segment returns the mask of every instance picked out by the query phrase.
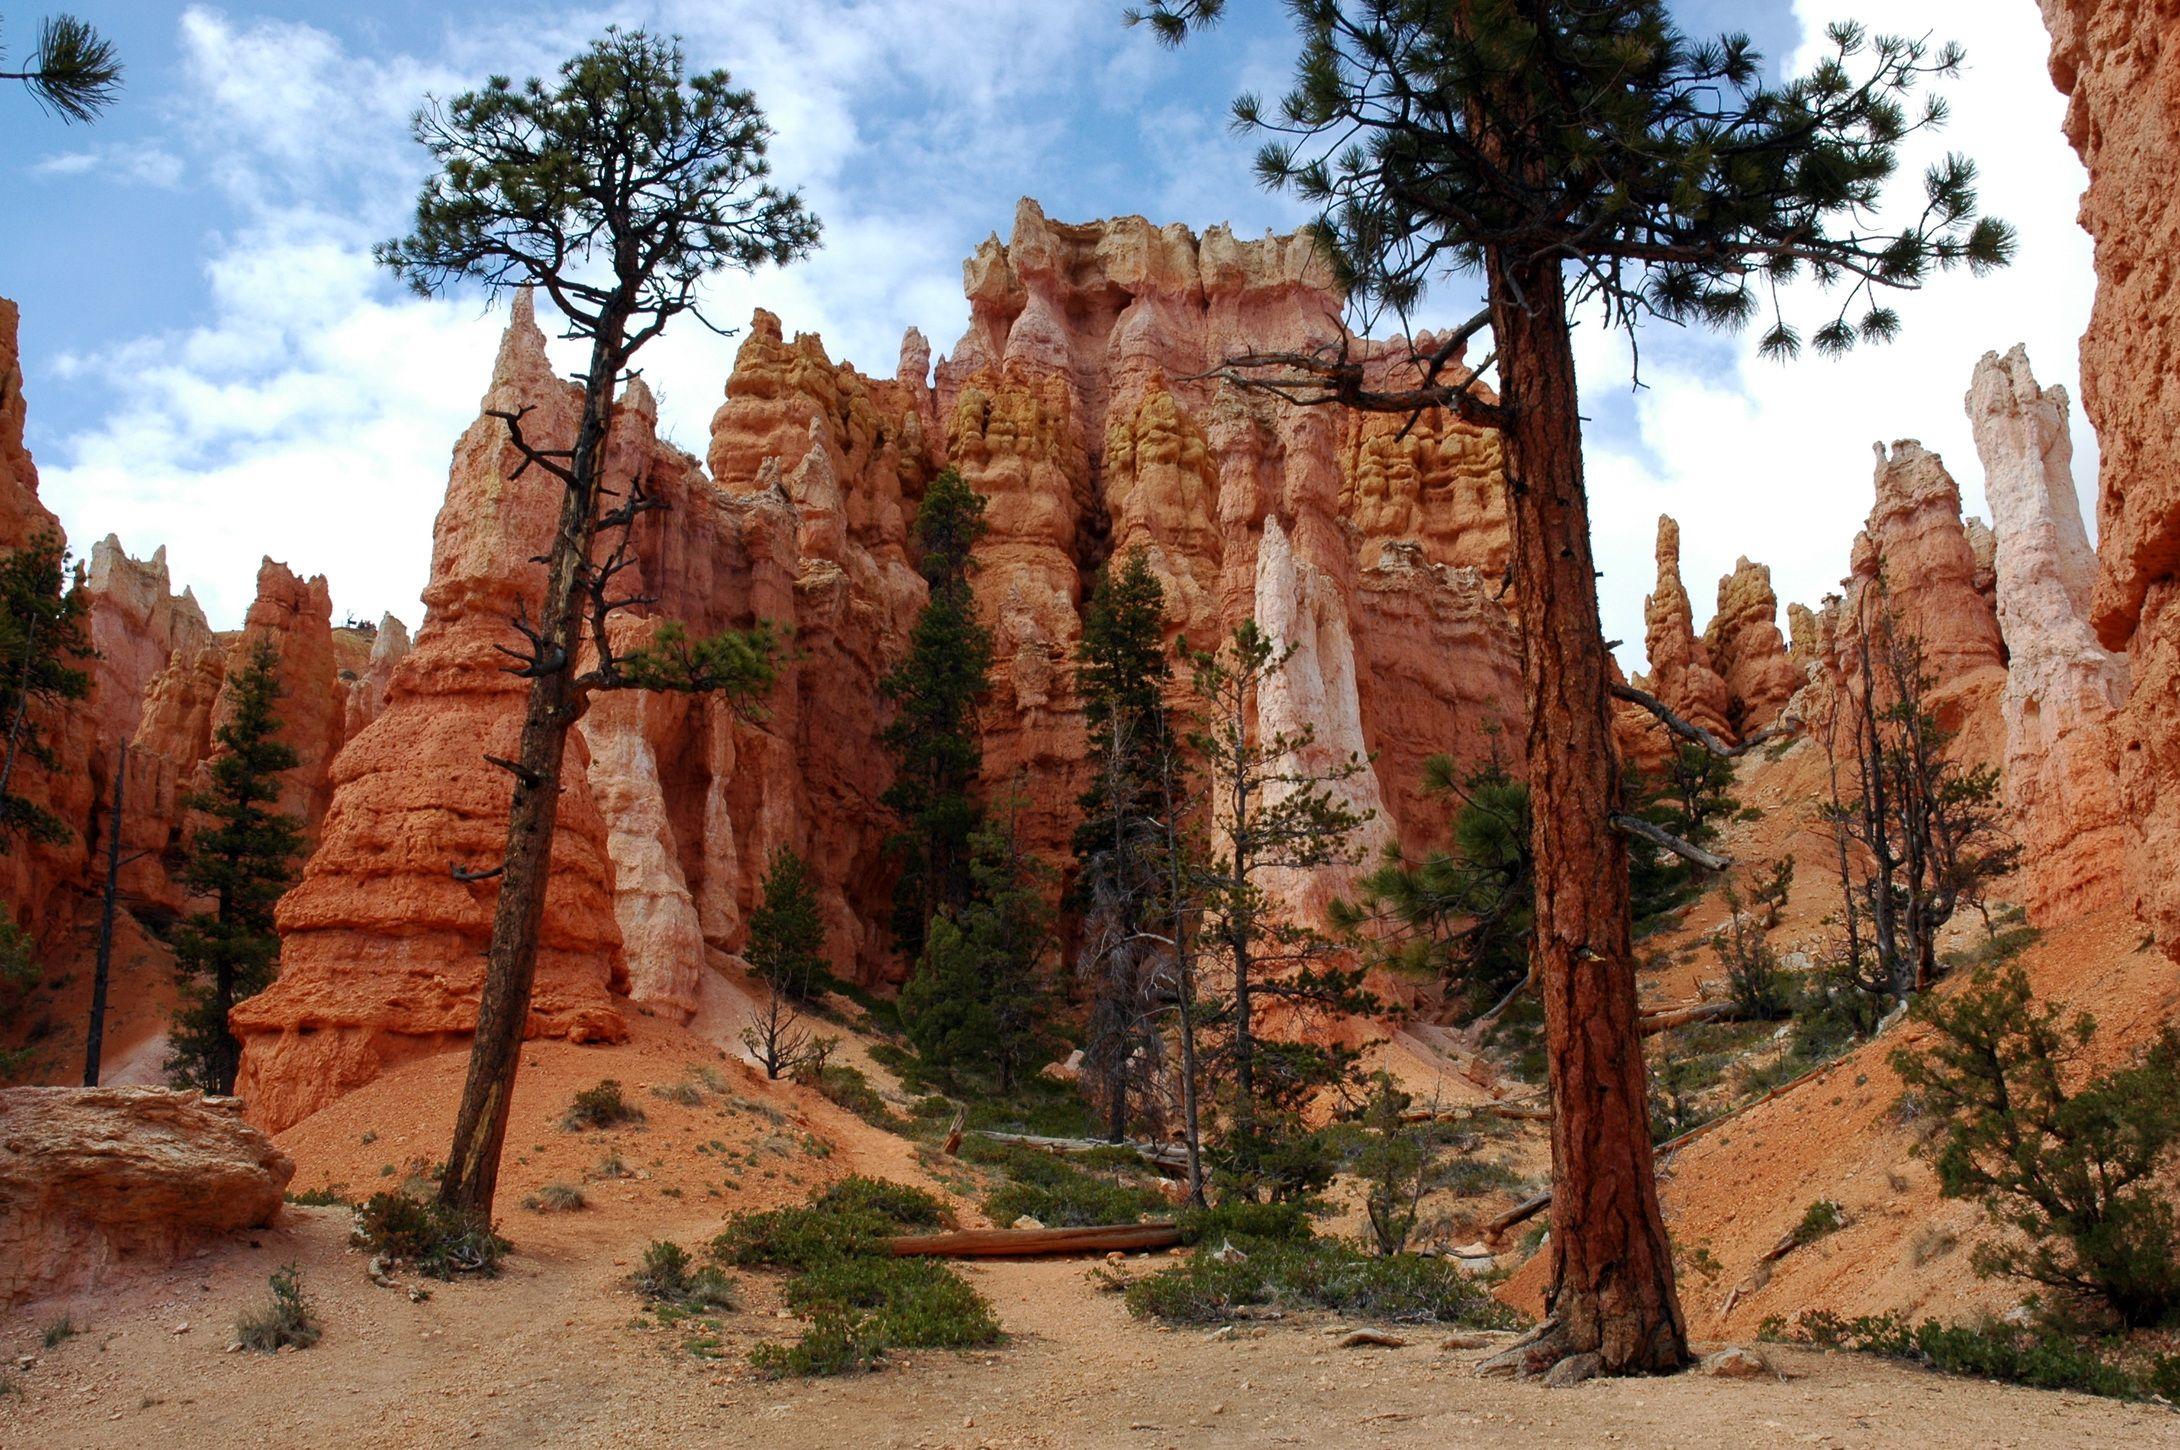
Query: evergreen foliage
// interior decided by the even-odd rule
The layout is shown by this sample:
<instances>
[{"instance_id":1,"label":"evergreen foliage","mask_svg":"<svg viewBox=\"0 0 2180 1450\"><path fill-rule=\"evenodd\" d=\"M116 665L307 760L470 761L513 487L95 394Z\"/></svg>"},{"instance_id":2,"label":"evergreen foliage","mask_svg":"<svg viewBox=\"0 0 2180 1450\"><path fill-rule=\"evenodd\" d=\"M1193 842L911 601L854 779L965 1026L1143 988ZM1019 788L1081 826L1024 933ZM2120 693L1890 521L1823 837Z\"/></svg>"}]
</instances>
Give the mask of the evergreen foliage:
<instances>
[{"instance_id":1,"label":"evergreen foliage","mask_svg":"<svg viewBox=\"0 0 2180 1450\"><path fill-rule=\"evenodd\" d=\"M87 604L79 579L68 579L68 555L58 535L48 530L0 560L0 729L5 731L4 755L0 755L0 854L11 850L17 838L40 844L62 844L72 837L67 824L19 793L18 771L26 761L52 770L58 761L46 737L53 711L61 702L84 699L89 692L89 675L78 665L96 657L86 632Z\"/></svg>"},{"instance_id":2,"label":"evergreen foliage","mask_svg":"<svg viewBox=\"0 0 2180 1450\"><path fill-rule=\"evenodd\" d=\"M1041 1040L1052 958L1056 945L1051 914L1046 902L1050 872L1022 849L1011 818L994 818L979 825L970 841L970 901L959 912L942 910L929 921L924 949L899 999L906 1032L927 1067L945 1075L990 1074L1000 1094L1011 1093Z\"/></svg>"},{"instance_id":3,"label":"evergreen foliage","mask_svg":"<svg viewBox=\"0 0 2180 1450\"><path fill-rule=\"evenodd\" d=\"M1384 861L1360 881L1356 898L1335 903L1333 923L1356 940L1374 965L1443 984L1475 1013L1496 1004L1527 979L1534 917L1534 893L1528 789L1494 760L1463 775L1449 756L1432 756L1424 762L1424 791L1433 796L1453 795L1459 802L1448 844L1410 863L1395 845L1387 847Z\"/></svg>"},{"instance_id":4,"label":"evergreen foliage","mask_svg":"<svg viewBox=\"0 0 2180 1450\"><path fill-rule=\"evenodd\" d=\"M983 815L975 794L982 765L977 710L988 691L993 640L978 618L970 578L973 546L984 531L985 500L950 468L932 480L919 507L915 527L920 570L929 587L927 602L912 628L907 654L881 682L881 691L895 705L895 716L881 737L895 761L895 780L881 799L902 824L891 845L903 861L894 894L893 932L901 952L912 960L923 955L927 925L942 910L958 916L969 906L974 886L973 843Z\"/></svg>"},{"instance_id":5,"label":"evergreen foliage","mask_svg":"<svg viewBox=\"0 0 2180 1450\"><path fill-rule=\"evenodd\" d=\"M758 976L776 989L797 1000L813 1001L834 985L824 955L824 926L806 861L792 849L783 847L772 854L762 886L763 902L750 914L749 939L743 955Z\"/></svg>"},{"instance_id":6,"label":"evergreen foliage","mask_svg":"<svg viewBox=\"0 0 2180 1450\"><path fill-rule=\"evenodd\" d=\"M2180 1031L2167 1027L2133 1063L2085 1078L2080 1060L2096 1029L2087 1012L2068 1019L2056 1005L2036 1001L2024 970L2014 964L1997 973L1986 968L1957 996L1925 995L1914 1010L1935 1032L1926 1050L1899 1049L1891 1058L1903 1081L1946 1126L1935 1167L1945 1196L1976 1199L2018 1239L1977 1249L1978 1271L2019 1277L2102 1306L2128 1328L2180 1324L2180 1228L2168 1190L2158 1181L2180 1139Z\"/></svg>"},{"instance_id":7,"label":"evergreen foliage","mask_svg":"<svg viewBox=\"0 0 2180 1450\"><path fill-rule=\"evenodd\" d=\"M1195 728L1188 735L1216 836L1193 863L1188 885L1197 919L1195 975L1205 984L1197 1005L1206 1039L1201 1067L1217 1085L1227 1124L1216 1157L1216 1174L1227 1195L1278 1200L1307 1196L1329 1183L1335 1166L1329 1146L1308 1126L1304 1111L1321 1092L1346 1086L1359 1055L1317 1034L1268 1035L1259 1014L1265 1003L1277 1004L1290 1031L1317 1015L1368 1015L1383 1007L1363 986L1364 969L1346 964L1336 943L1279 908L1268 886L1274 873L1313 869L1357 860L1353 836L1370 817L1347 806L1334 788L1367 768L1359 758L1319 762L1313 725L1265 734L1258 725L1258 692L1292 657L1293 645L1278 646L1250 619L1216 651L1181 646L1196 704Z\"/></svg>"},{"instance_id":8,"label":"evergreen foliage","mask_svg":"<svg viewBox=\"0 0 2180 1450\"><path fill-rule=\"evenodd\" d=\"M118 96L122 69L111 42L85 21L66 13L46 18L41 23L37 45L25 70L0 70L0 80L21 81L41 107L66 123L92 120ZM0 63L5 61L5 51L0 49Z\"/></svg>"},{"instance_id":9,"label":"evergreen foliage","mask_svg":"<svg viewBox=\"0 0 2180 1450\"><path fill-rule=\"evenodd\" d=\"M233 1005L271 984L280 950L272 909L292 879L291 861L303 845L300 821L275 809L281 791L280 776L298 762L295 751L280 739L278 650L268 637L246 644L240 668L230 674L223 697L231 703L231 716L216 730L209 789L185 797L183 805L205 817L192 836L179 880L195 896L213 898L214 909L191 914L172 936L183 997L173 1024L167 1069L180 1080L211 1093L232 1094L241 1050L228 1025Z\"/></svg>"},{"instance_id":10,"label":"evergreen foliage","mask_svg":"<svg viewBox=\"0 0 2180 1450\"><path fill-rule=\"evenodd\" d=\"M1088 1002L1081 1082L1118 1142L1132 1118L1155 1123L1155 1090L1164 1062L1158 1018L1160 982L1171 971L1170 892L1165 755L1174 745L1165 697L1171 670L1164 642L1163 589L1138 549L1118 569L1101 572L1084 615L1076 678L1088 728L1088 755L1095 773L1080 801L1083 816L1072 841L1078 868L1073 895L1082 920L1076 975Z\"/></svg>"}]
</instances>

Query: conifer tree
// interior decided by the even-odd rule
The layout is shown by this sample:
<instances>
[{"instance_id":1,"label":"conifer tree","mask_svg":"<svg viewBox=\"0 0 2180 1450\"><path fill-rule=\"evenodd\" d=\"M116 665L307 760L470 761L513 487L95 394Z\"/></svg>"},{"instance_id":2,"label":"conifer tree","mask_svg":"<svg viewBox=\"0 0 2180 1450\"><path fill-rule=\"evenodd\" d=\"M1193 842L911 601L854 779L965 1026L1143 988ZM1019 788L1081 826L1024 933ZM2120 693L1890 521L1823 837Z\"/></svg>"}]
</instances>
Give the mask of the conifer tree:
<instances>
[{"instance_id":1,"label":"conifer tree","mask_svg":"<svg viewBox=\"0 0 2180 1450\"><path fill-rule=\"evenodd\" d=\"M19 766L28 760L51 770L58 762L45 737L53 709L65 701L82 699L88 693L89 675L77 665L95 656L85 630L85 603L80 587L67 580L67 556L58 536L47 531L0 560L0 730L6 731L0 753L0 855L13 850L19 839L32 844L61 844L72 836L67 824L20 792ZM11 1022L39 978L36 944L0 906L0 1026ZM0 1071L9 1067L9 1054L0 1053Z\"/></svg>"},{"instance_id":2,"label":"conifer tree","mask_svg":"<svg viewBox=\"0 0 2180 1450\"><path fill-rule=\"evenodd\" d=\"M66 123L94 119L118 95L122 70L111 42L85 21L63 13L42 20L37 45L25 70L0 70L0 79L22 82L40 106ZM0 50L0 63L6 60L4 48Z\"/></svg>"},{"instance_id":3,"label":"conifer tree","mask_svg":"<svg viewBox=\"0 0 2180 1450\"><path fill-rule=\"evenodd\" d=\"M999 1093L1011 1093L1040 1041L1055 938L1047 897L1051 873L1022 848L1013 817L1019 801L978 826L970 841L971 899L962 909L942 908L930 919L924 949L900 996L900 1009L908 1036L927 1065L946 1074L989 1074Z\"/></svg>"},{"instance_id":4,"label":"conifer tree","mask_svg":"<svg viewBox=\"0 0 2180 1450\"><path fill-rule=\"evenodd\" d=\"M2008 228L1976 213L1973 163L1956 154L1926 172L1923 200L1894 225L1882 215L1902 139L1945 121L1942 99L1908 108L1923 83L1958 71L1960 50L1833 25L1830 50L1807 76L1772 85L1745 35L1692 43L1674 24L1667 0L1288 0L1300 43L1294 89L1274 108L1246 95L1233 108L1238 128L1272 133L1256 160L1259 179L1318 208L1315 235L1358 325L1316 346L1226 359L1228 378L1300 402L1406 414L1437 406L1502 434L1512 546L1510 577L1523 644L1528 783L1537 878L1534 950L1554 1092L1554 1194L1548 1324L1503 1367L1535 1373L1567 1356L1611 1374L1675 1369L1688 1355L1655 1179L1634 993L1625 809L1612 767L1611 682L1599 619L1571 329L1578 311L1631 333L1649 321L1739 329L1770 309L1762 350L1786 358L1803 344L1787 306L1829 291L1811 339L1825 353L1895 337L1901 324L1880 293L1919 286L1943 268L2000 266L2013 248ZM1484 305L1387 368L1350 346L1382 320L1406 327L1429 287L1457 272L1481 278ZM1171 43L1222 13L1226 0L1151 0L1138 18ZM1492 352L1480 368L1465 367L1465 348L1489 329Z\"/></svg>"},{"instance_id":5,"label":"conifer tree","mask_svg":"<svg viewBox=\"0 0 2180 1450\"><path fill-rule=\"evenodd\" d=\"M573 336L590 343L577 436L565 446L526 433L527 407L496 412L522 461L562 485L557 525L541 563L536 618L525 608L511 624L521 644L500 646L529 685L515 758L485 757L513 779L505 852L497 864L450 866L460 880L499 880L471 1060L438 1198L470 1219L489 1218L529 1009L545 907L567 735L599 690L643 689L720 695L741 705L760 700L774 682L776 639L769 623L695 639L667 620L638 651L620 650L610 626L616 613L652 602L630 587L638 520L667 506L638 473L623 491L609 487L605 471L616 396L634 356L681 314L701 312L703 281L717 270L783 266L815 248L819 225L798 197L769 183L769 127L751 91L733 89L726 70L687 76L679 42L614 28L560 68L558 83L493 76L482 89L419 110L412 131L439 166L419 194L413 233L381 245L374 255L425 296L471 280L492 292L534 285L549 297Z\"/></svg>"},{"instance_id":6,"label":"conifer tree","mask_svg":"<svg viewBox=\"0 0 2180 1450\"><path fill-rule=\"evenodd\" d=\"M1366 768L1358 757L1314 769L1306 763L1315 743L1314 725L1264 734L1258 720L1259 689L1291 659L1295 647L1278 645L1247 619L1217 651L1179 647L1191 673L1197 720L1187 742L1200 764L1212 843L1195 863L1190 886L1201 919L1194 940L1201 976L1216 974L1216 1007L1203 1015L1217 1037L1227 1119L1219 1169L1229 1195L1287 1198L1322 1187L1331 1176L1332 1161L1305 1139L1302 1113L1319 1091L1343 1085L1356 1056L1307 1035L1269 1035L1258 1015L1265 1001L1277 1002L1287 1014L1366 1014L1381 1006L1362 989L1362 970L1342 965L1335 943L1280 908L1268 884L1274 874L1355 862L1354 834L1370 817L1349 807L1332 788Z\"/></svg>"},{"instance_id":7,"label":"conifer tree","mask_svg":"<svg viewBox=\"0 0 2180 1450\"><path fill-rule=\"evenodd\" d=\"M1115 1142L1126 1136L1132 1105L1144 1112L1161 1070L1158 987L1173 954L1162 851L1161 742L1169 738L1165 694L1171 667L1164 645L1162 588L1138 550L1116 571L1101 572L1084 615L1076 685L1084 706L1093 779L1080 801L1083 814L1072 844L1079 867L1073 891L1082 922L1077 978L1088 999L1082 1080Z\"/></svg>"},{"instance_id":8,"label":"conifer tree","mask_svg":"<svg viewBox=\"0 0 2180 1450\"><path fill-rule=\"evenodd\" d=\"M778 990L797 1000L811 1001L832 987L833 981L824 956L824 927L806 861L792 849L783 847L772 855L762 886L763 902L751 913L749 939L743 955L757 975Z\"/></svg>"},{"instance_id":9,"label":"conifer tree","mask_svg":"<svg viewBox=\"0 0 2180 1450\"><path fill-rule=\"evenodd\" d=\"M213 898L213 910L193 913L173 934L182 1001L172 1028L168 1072L209 1093L232 1094L239 1064L240 1045L228 1027L234 1004L264 989L273 980L280 946L272 910L292 878L291 861L302 845L300 821L271 808L280 796L280 775L297 764L297 753L280 739L278 653L270 638L261 637L249 644L224 693L233 713L217 730L208 789L185 796L183 806L206 817L192 836L179 880L193 895Z\"/></svg>"},{"instance_id":10,"label":"conifer tree","mask_svg":"<svg viewBox=\"0 0 2180 1450\"><path fill-rule=\"evenodd\" d=\"M69 840L69 826L18 792L18 768L25 760L52 769L57 760L47 740L48 714L60 702L85 698L90 676L77 665L96 656L86 632L86 603L79 584L71 585L67 577L67 554L57 534L47 531L0 560L0 730L6 731L0 751L0 854L10 850L18 838L51 845Z\"/></svg>"},{"instance_id":11,"label":"conifer tree","mask_svg":"<svg viewBox=\"0 0 2180 1450\"><path fill-rule=\"evenodd\" d=\"M976 794L982 765L977 709L988 690L993 640L978 618L970 578L973 546L984 531L984 500L951 468L934 478L919 507L914 534L919 551L918 566L929 587L928 599L912 627L906 656L881 682L882 693L895 704L895 717L881 736L895 762L895 779L882 798L902 825L890 844L903 863L894 891L893 931L900 951L913 961L922 955L927 924L942 910L959 917L970 902L974 884L972 843L983 817Z\"/></svg>"}]
</instances>

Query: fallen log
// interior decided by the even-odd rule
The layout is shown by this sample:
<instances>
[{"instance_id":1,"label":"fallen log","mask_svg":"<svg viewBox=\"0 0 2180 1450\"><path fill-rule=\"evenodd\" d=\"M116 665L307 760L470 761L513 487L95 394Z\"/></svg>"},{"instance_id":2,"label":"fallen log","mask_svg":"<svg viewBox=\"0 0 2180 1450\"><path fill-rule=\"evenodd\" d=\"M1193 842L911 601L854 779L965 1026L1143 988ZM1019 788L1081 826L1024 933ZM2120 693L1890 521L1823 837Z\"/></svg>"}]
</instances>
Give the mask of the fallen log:
<instances>
[{"instance_id":1,"label":"fallen log","mask_svg":"<svg viewBox=\"0 0 2180 1450\"><path fill-rule=\"evenodd\" d=\"M1687 1006L1646 1010L1640 1018L1639 1031L1642 1037L1653 1036L1672 1029L1697 1023L1726 1019L1734 1015L1738 1004L1722 1000L1696 1003Z\"/></svg>"},{"instance_id":2,"label":"fallen log","mask_svg":"<svg viewBox=\"0 0 2180 1450\"><path fill-rule=\"evenodd\" d=\"M1141 1159L1163 1170L1185 1170L1187 1166L1186 1149L1180 1146L1136 1141L1115 1142L1093 1139L1074 1139L976 1129L975 1135L993 1141L1028 1147L1062 1156L1075 1156L1116 1148L1132 1151Z\"/></svg>"},{"instance_id":3,"label":"fallen log","mask_svg":"<svg viewBox=\"0 0 2180 1450\"><path fill-rule=\"evenodd\" d=\"M979 1258L1051 1256L1153 1250L1179 1245L1182 1232L1174 1222L1160 1222L1052 1229L977 1229L898 1237L891 1241L890 1252L895 1257Z\"/></svg>"},{"instance_id":4,"label":"fallen log","mask_svg":"<svg viewBox=\"0 0 2180 1450\"><path fill-rule=\"evenodd\" d=\"M1491 1117L1518 1121L1549 1122L1551 1115L1548 1107L1526 1105L1486 1103L1441 1109L1406 1109L1399 1115L1402 1123L1462 1122Z\"/></svg>"}]
</instances>

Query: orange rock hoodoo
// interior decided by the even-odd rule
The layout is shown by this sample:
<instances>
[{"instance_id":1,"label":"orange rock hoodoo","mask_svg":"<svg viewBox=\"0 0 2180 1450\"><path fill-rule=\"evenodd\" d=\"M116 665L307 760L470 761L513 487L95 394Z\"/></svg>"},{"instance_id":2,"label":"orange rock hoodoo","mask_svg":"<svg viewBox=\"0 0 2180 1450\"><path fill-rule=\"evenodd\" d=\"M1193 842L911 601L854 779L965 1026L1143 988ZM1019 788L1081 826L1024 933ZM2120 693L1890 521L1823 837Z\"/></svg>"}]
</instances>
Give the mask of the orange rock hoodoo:
<instances>
[{"instance_id":1,"label":"orange rock hoodoo","mask_svg":"<svg viewBox=\"0 0 2180 1450\"><path fill-rule=\"evenodd\" d=\"M2094 240L2099 288L2080 356L2084 405L2099 440L2098 568L2089 615L2102 646L2126 657L2130 689L2115 719L2122 810L2130 833L2128 885L2140 911L2167 953L2180 961L2180 876L2171 866L2180 849L2180 399L2170 385L2180 329L2173 307L2180 194L2170 183L2170 159L2180 147L2180 53L2171 42L2173 8L2169 0L2042 0L2052 38L2051 73L2060 90L2070 95L2066 132L2090 172L2080 218Z\"/></svg>"}]
</instances>

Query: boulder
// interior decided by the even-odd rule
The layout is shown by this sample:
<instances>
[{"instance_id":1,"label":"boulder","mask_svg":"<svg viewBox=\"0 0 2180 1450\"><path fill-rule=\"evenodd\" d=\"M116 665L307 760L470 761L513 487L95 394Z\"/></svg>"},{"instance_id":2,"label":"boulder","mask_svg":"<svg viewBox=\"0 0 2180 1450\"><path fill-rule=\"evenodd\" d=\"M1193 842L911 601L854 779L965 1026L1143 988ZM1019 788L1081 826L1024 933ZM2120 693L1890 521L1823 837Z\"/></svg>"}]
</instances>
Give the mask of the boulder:
<instances>
[{"instance_id":1,"label":"boulder","mask_svg":"<svg viewBox=\"0 0 2180 1450\"><path fill-rule=\"evenodd\" d=\"M239 1100L155 1087L60 1088L32 1087L0 1090L0 1306L90 1286L124 1263L168 1260L208 1237L273 1223L295 1165L266 1135L242 1122Z\"/></svg>"}]
</instances>

